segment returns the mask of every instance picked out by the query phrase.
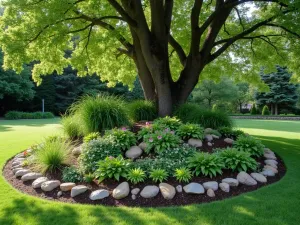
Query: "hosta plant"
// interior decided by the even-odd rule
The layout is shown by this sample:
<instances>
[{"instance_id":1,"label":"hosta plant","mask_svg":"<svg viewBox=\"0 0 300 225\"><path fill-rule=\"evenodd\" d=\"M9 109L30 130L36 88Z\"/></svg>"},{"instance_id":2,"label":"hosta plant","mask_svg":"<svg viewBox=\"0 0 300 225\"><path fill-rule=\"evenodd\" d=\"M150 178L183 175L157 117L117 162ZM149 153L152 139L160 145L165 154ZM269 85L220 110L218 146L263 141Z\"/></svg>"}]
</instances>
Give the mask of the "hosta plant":
<instances>
[{"instance_id":1,"label":"hosta plant","mask_svg":"<svg viewBox=\"0 0 300 225\"><path fill-rule=\"evenodd\" d=\"M212 177L216 176L218 174L222 174L222 170L224 167L224 163L223 163L221 158L218 154L200 153L195 153L194 156L189 158L188 166L193 172L196 176L202 175Z\"/></svg>"},{"instance_id":2,"label":"hosta plant","mask_svg":"<svg viewBox=\"0 0 300 225\"><path fill-rule=\"evenodd\" d=\"M154 125L158 125L163 126L175 131L176 130L178 129L181 124L182 126L182 122L178 119L175 117L171 117L167 116L165 117L156 119L155 121L154 119Z\"/></svg>"},{"instance_id":3,"label":"hosta plant","mask_svg":"<svg viewBox=\"0 0 300 225\"><path fill-rule=\"evenodd\" d=\"M99 168L96 170L95 174L99 180L99 182L101 182L106 179L114 179L118 181L119 181L120 177L122 177L126 178L128 172L130 168L131 162L132 161L124 159L121 155L115 158L113 157L108 157L104 160L99 161L98 166L99 164Z\"/></svg>"},{"instance_id":4,"label":"hosta plant","mask_svg":"<svg viewBox=\"0 0 300 225\"><path fill-rule=\"evenodd\" d=\"M95 140L99 138L101 136L99 132L94 132L90 133L88 135L84 136L83 141L86 143L90 142L91 140Z\"/></svg>"},{"instance_id":5,"label":"hosta plant","mask_svg":"<svg viewBox=\"0 0 300 225\"><path fill-rule=\"evenodd\" d=\"M220 135L224 136L222 137L235 138L241 135L244 135L244 132L241 130L232 129L231 127L222 127L217 130L222 134Z\"/></svg>"},{"instance_id":6,"label":"hosta plant","mask_svg":"<svg viewBox=\"0 0 300 225\"><path fill-rule=\"evenodd\" d=\"M226 169L229 169L233 171L239 171L237 172L245 171L245 172L249 170L254 171L257 167L257 162L252 158L251 157L249 153L241 151L236 150L238 149L231 148L229 148L225 150L220 152L219 154L223 161Z\"/></svg>"},{"instance_id":7,"label":"hosta plant","mask_svg":"<svg viewBox=\"0 0 300 225\"><path fill-rule=\"evenodd\" d=\"M120 129L114 129L106 131L105 136L106 137L111 137L114 139L115 143L119 145L122 150L127 150L132 146L136 144L136 140L135 135L134 133L128 130L124 127Z\"/></svg>"},{"instance_id":8,"label":"hosta plant","mask_svg":"<svg viewBox=\"0 0 300 225\"><path fill-rule=\"evenodd\" d=\"M168 175L168 173L163 169L154 169L150 172L150 176L149 177L155 182L160 182L160 183L167 179Z\"/></svg>"},{"instance_id":9,"label":"hosta plant","mask_svg":"<svg viewBox=\"0 0 300 225\"><path fill-rule=\"evenodd\" d=\"M175 170L175 172L174 176L179 182L183 182L188 183L192 178L192 174L189 168L181 167L183 168L179 168Z\"/></svg>"},{"instance_id":10,"label":"hosta plant","mask_svg":"<svg viewBox=\"0 0 300 225\"><path fill-rule=\"evenodd\" d=\"M251 156L258 157L262 156L264 153L264 145L258 140L254 138L255 137L240 135L237 140L234 142L233 147L240 151L242 151L250 153Z\"/></svg>"},{"instance_id":11,"label":"hosta plant","mask_svg":"<svg viewBox=\"0 0 300 225\"><path fill-rule=\"evenodd\" d=\"M144 181L146 177L146 175L144 171L142 169L138 168L134 168L129 170L127 176L127 181L128 179L131 183L136 184Z\"/></svg>"},{"instance_id":12,"label":"hosta plant","mask_svg":"<svg viewBox=\"0 0 300 225\"><path fill-rule=\"evenodd\" d=\"M199 139L203 139L204 137L204 130L200 125L196 124L186 123L188 124L183 124L180 126L179 127L176 133L178 136L185 140L189 139L190 138Z\"/></svg>"}]
</instances>

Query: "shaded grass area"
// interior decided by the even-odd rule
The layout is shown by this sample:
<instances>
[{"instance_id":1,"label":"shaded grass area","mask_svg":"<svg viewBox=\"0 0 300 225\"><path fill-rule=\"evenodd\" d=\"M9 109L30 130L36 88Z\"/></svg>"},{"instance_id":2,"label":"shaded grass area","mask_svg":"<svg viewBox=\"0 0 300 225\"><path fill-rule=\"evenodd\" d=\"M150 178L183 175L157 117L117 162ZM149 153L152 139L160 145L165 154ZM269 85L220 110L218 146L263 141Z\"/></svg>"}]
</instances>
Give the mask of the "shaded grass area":
<instances>
[{"instance_id":1,"label":"shaded grass area","mask_svg":"<svg viewBox=\"0 0 300 225\"><path fill-rule=\"evenodd\" d=\"M60 203L37 198L20 193L14 189L0 175L0 225L46 225L50 224L69 225L89 225L98 224L102 225L119 224L136 224L140 225L151 224L167 225L172 224L234 225L239 224L293 225L300 224L300 199L299 195L300 183L300 147L299 132L300 122L293 122L283 125L281 121L264 121L263 125L259 122L248 120L237 120L236 124L244 130L258 137L266 145L276 152L284 159L288 170L286 176L278 182L254 192L244 194L240 196L217 202L180 207L158 208L143 208L109 207ZM61 130L57 119L50 120L44 120L44 125L41 120L31 121L0 121L0 129L10 128L9 130L0 132L0 166L2 167L7 159L23 149L40 140L45 136L55 134Z\"/></svg>"}]
</instances>

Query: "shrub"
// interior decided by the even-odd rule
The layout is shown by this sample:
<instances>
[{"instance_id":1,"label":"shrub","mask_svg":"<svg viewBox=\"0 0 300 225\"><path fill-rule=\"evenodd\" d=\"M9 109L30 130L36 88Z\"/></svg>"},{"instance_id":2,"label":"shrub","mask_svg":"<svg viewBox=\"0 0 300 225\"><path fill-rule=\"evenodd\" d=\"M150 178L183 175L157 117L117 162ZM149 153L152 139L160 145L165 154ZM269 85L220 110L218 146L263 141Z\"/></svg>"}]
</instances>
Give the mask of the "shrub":
<instances>
[{"instance_id":1,"label":"shrub","mask_svg":"<svg viewBox=\"0 0 300 225\"><path fill-rule=\"evenodd\" d=\"M180 126L177 131L176 134L183 139L186 139L184 140L191 138L200 139L204 139L204 130L201 126L197 124L192 124L188 123Z\"/></svg>"},{"instance_id":2,"label":"shrub","mask_svg":"<svg viewBox=\"0 0 300 225\"><path fill-rule=\"evenodd\" d=\"M131 117L133 121L140 121L145 120L150 121L154 120L157 116L156 108L155 107L153 103L154 102L143 100L137 100L135 101L134 101L129 104L128 105L130 117Z\"/></svg>"},{"instance_id":3,"label":"shrub","mask_svg":"<svg viewBox=\"0 0 300 225\"><path fill-rule=\"evenodd\" d=\"M74 167L72 166L70 167L66 167L63 169L62 176L62 180L65 182L71 182L75 183L83 181L83 178L79 171Z\"/></svg>"},{"instance_id":4,"label":"shrub","mask_svg":"<svg viewBox=\"0 0 300 225\"><path fill-rule=\"evenodd\" d=\"M127 178L131 183L136 184L144 181L146 176L145 172L142 169L138 168L133 168L128 171Z\"/></svg>"},{"instance_id":5,"label":"shrub","mask_svg":"<svg viewBox=\"0 0 300 225\"><path fill-rule=\"evenodd\" d=\"M11 120L22 119L46 119L53 118L55 117L53 113L49 112L27 112L13 111L9 111L4 115L5 119Z\"/></svg>"},{"instance_id":6,"label":"shrub","mask_svg":"<svg viewBox=\"0 0 300 225\"><path fill-rule=\"evenodd\" d=\"M183 161L183 160L187 159L192 156L196 153L196 148L192 147L187 144L183 144L183 145L176 148L168 149L169 150L159 152L157 158L165 160L169 159L174 161L179 160Z\"/></svg>"},{"instance_id":7,"label":"shrub","mask_svg":"<svg viewBox=\"0 0 300 225\"><path fill-rule=\"evenodd\" d=\"M70 143L66 141L62 141L59 139L46 139L44 143L40 145L39 146L35 154L36 154L36 162L37 166L41 168L43 172L49 171L53 171L61 168L61 166L65 164L67 160L67 155L71 148Z\"/></svg>"},{"instance_id":8,"label":"shrub","mask_svg":"<svg viewBox=\"0 0 300 225\"><path fill-rule=\"evenodd\" d=\"M85 144L86 143L87 143L91 141L91 140L95 140L99 138L100 137L101 137L100 133L98 132L93 132L85 136L83 140Z\"/></svg>"},{"instance_id":9,"label":"shrub","mask_svg":"<svg viewBox=\"0 0 300 225\"><path fill-rule=\"evenodd\" d=\"M254 103L250 110L250 114L253 115L255 115L259 113L255 105Z\"/></svg>"},{"instance_id":10,"label":"shrub","mask_svg":"<svg viewBox=\"0 0 300 225\"><path fill-rule=\"evenodd\" d=\"M167 179L168 175L168 173L163 169L154 169L150 172L150 176L149 177L155 182L160 182L160 183Z\"/></svg>"},{"instance_id":11,"label":"shrub","mask_svg":"<svg viewBox=\"0 0 300 225\"><path fill-rule=\"evenodd\" d=\"M127 150L132 146L136 144L136 140L135 135L134 133L128 130L125 129L127 128L117 129L116 128L105 132L105 137L109 137L113 139L115 142L115 143L119 145L122 150Z\"/></svg>"},{"instance_id":12,"label":"shrub","mask_svg":"<svg viewBox=\"0 0 300 225\"><path fill-rule=\"evenodd\" d=\"M217 175L218 174L222 174L222 170L224 167L224 165L221 158L220 158L218 154L200 153L195 153L194 156L189 158L188 166L192 169L194 173L198 176L201 174L205 176L209 176L212 177Z\"/></svg>"},{"instance_id":13,"label":"shrub","mask_svg":"<svg viewBox=\"0 0 300 225\"><path fill-rule=\"evenodd\" d=\"M262 110L262 115L270 115L270 113L269 109L267 105L265 105Z\"/></svg>"},{"instance_id":14,"label":"shrub","mask_svg":"<svg viewBox=\"0 0 300 225\"><path fill-rule=\"evenodd\" d=\"M233 147L240 151L242 151L250 153L251 156L258 157L262 156L264 153L264 145L258 140L250 136L246 136L240 135L242 136L239 136L235 142L234 141Z\"/></svg>"},{"instance_id":15,"label":"shrub","mask_svg":"<svg viewBox=\"0 0 300 225\"><path fill-rule=\"evenodd\" d=\"M70 109L71 114L78 115L84 127L84 132L88 133L95 132L99 132L116 127L120 127L129 124L127 113L123 100L118 97L105 95L99 95L95 96L86 96L82 98L77 102L72 105Z\"/></svg>"},{"instance_id":16,"label":"shrub","mask_svg":"<svg viewBox=\"0 0 300 225\"><path fill-rule=\"evenodd\" d=\"M228 127L232 127L233 123L232 119L225 113L218 111L215 112L203 109L198 105L190 103L187 103L180 106L180 107L176 109L174 115L175 115L181 120L185 123L194 123L199 124L203 127L208 127L213 129L217 129L220 127L226 126Z\"/></svg>"},{"instance_id":17,"label":"shrub","mask_svg":"<svg viewBox=\"0 0 300 225\"><path fill-rule=\"evenodd\" d=\"M83 136L84 130L79 120L78 116L74 115L72 116L64 116L61 121L64 133L71 139L76 139Z\"/></svg>"},{"instance_id":18,"label":"shrub","mask_svg":"<svg viewBox=\"0 0 300 225\"><path fill-rule=\"evenodd\" d=\"M224 163L226 169L230 169L233 171L239 171L237 172L252 170L252 171L256 169L257 167L257 162L253 159L249 153L240 151L236 150L238 149L231 148L229 148L225 150L220 152L220 156L222 159Z\"/></svg>"},{"instance_id":19,"label":"shrub","mask_svg":"<svg viewBox=\"0 0 300 225\"><path fill-rule=\"evenodd\" d=\"M82 153L79 157L79 161L80 167L85 173L95 172L96 168L97 170L97 165L98 161L103 160L107 157L109 156L116 157L122 154L122 152L120 146L116 144L112 138L100 138L102 139L93 140L83 145L83 149Z\"/></svg>"},{"instance_id":20,"label":"shrub","mask_svg":"<svg viewBox=\"0 0 300 225\"><path fill-rule=\"evenodd\" d=\"M154 133L151 133L145 136L144 139L145 144L146 142L146 148L145 150L148 154L152 149L157 153L158 153L166 150L172 148L177 148L180 142L180 138L176 135L175 136L174 132L169 130L169 128L168 128L164 131L158 131Z\"/></svg>"},{"instance_id":21,"label":"shrub","mask_svg":"<svg viewBox=\"0 0 300 225\"><path fill-rule=\"evenodd\" d=\"M224 137L235 138L241 135L242 135L246 134L241 130L236 130L229 127L222 127L217 130L221 133L221 135Z\"/></svg>"},{"instance_id":22,"label":"shrub","mask_svg":"<svg viewBox=\"0 0 300 225\"><path fill-rule=\"evenodd\" d=\"M181 168L179 168L175 170L175 172L174 177L180 182L184 182L188 183L192 178L192 174L190 170L190 169L183 167Z\"/></svg>"},{"instance_id":23,"label":"shrub","mask_svg":"<svg viewBox=\"0 0 300 225\"><path fill-rule=\"evenodd\" d=\"M153 121L153 125L158 125L163 127L168 128L171 130L176 131L182 123L180 120L175 117L173 117L165 116L167 117L159 118Z\"/></svg>"},{"instance_id":24,"label":"shrub","mask_svg":"<svg viewBox=\"0 0 300 225\"><path fill-rule=\"evenodd\" d=\"M120 154L119 156L115 158L111 156L103 160L100 160L98 163L99 168L97 169L95 173L100 182L101 182L106 179L114 179L118 181L119 181L120 177L122 177L126 178L127 175L130 168L130 160L128 160L124 159Z\"/></svg>"},{"instance_id":25,"label":"shrub","mask_svg":"<svg viewBox=\"0 0 300 225\"><path fill-rule=\"evenodd\" d=\"M138 139L139 140L140 140L144 139L147 135L155 133L157 131L170 130L170 128L169 128L163 124L149 124L148 122L146 123L147 125L142 128L138 133L137 135ZM173 130L172 133L174 132Z\"/></svg>"}]
</instances>

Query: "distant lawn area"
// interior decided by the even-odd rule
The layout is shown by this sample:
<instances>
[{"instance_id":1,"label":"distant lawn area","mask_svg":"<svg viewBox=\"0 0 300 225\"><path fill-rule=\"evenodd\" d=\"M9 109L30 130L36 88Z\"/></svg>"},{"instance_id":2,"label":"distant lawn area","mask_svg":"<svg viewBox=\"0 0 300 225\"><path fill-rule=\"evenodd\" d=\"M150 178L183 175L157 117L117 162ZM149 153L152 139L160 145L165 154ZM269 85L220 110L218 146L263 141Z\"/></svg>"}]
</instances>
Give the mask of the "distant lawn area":
<instances>
[{"instance_id":1,"label":"distant lawn area","mask_svg":"<svg viewBox=\"0 0 300 225\"><path fill-rule=\"evenodd\" d=\"M300 224L300 138L300 121L283 121L245 120L239 119L235 121L236 126L262 140L265 145L282 157L287 167L287 175L277 183L243 195L226 200L205 204L201 204L179 207L157 208L145 208L111 207L71 204L49 201L23 194L14 189L0 175L0 225L97 225L155 225L177 225L181 224L192 225L268 225L296 225ZM39 142L46 136L62 132L59 122L59 118L53 119L29 120L18 120L14 121L0 120L0 167L2 168L8 159L31 145Z\"/></svg>"}]
</instances>

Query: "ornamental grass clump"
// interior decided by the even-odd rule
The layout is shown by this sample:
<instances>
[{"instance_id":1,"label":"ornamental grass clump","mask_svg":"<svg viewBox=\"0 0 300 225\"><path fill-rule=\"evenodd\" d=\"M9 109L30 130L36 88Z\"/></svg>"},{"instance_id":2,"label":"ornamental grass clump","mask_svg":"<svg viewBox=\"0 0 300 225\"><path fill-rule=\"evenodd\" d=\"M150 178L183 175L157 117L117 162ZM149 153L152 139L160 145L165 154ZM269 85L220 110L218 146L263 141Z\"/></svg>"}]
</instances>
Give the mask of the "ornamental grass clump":
<instances>
[{"instance_id":1,"label":"ornamental grass clump","mask_svg":"<svg viewBox=\"0 0 300 225\"><path fill-rule=\"evenodd\" d=\"M155 169L151 170L149 177L155 182L160 182L160 183L164 181L165 179L166 181L168 177L168 173L163 169Z\"/></svg>"},{"instance_id":2,"label":"ornamental grass clump","mask_svg":"<svg viewBox=\"0 0 300 225\"><path fill-rule=\"evenodd\" d=\"M137 100L128 104L129 114L132 120L136 122L144 120L149 121L150 121L154 120L157 116L157 111L155 106L153 102L145 100Z\"/></svg>"},{"instance_id":3,"label":"ornamental grass clump","mask_svg":"<svg viewBox=\"0 0 300 225\"><path fill-rule=\"evenodd\" d=\"M83 128L81 121L80 123L80 118L76 115L71 115L69 116L63 116L61 122L63 129L64 133L71 139L77 139L83 136L84 132L84 126Z\"/></svg>"},{"instance_id":4,"label":"ornamental grass clump","mask_svg":"<svg viewBox=\"0 0 300 225\"><path fill-rule=\"evenodd\" d=\"M233 147L240 151L248 152L251 156L255 157L259 157L263 155L264 153L264 145L258 140L254 138L255 137L240 135L242 136L239 136L235 142L234 141Z\"/></svg>"},{"instance_id":5,"label":"ornamental grass clump","mask_svg":"<svg viewBox=\"0 0 300 225\"><path fill-rule=\"evenodd\" d=\"M177 169L176 168L174 176L179 182L183 182L188 183L192 178L192 173L190 169L188 168L182 167Z\"/></svg>"},{"instance_id":6,"label":"ornamental grass clump","mask_svg":"<svg viewBox=\"0 0 300 225\"><path fill-rule=\"evenodd\" d=\"M188 124L183 124L180 126L179 127L176 133L178 136L185 140L192 138L197 139L204 139L204 128L199 125L200 124L196 124L186 123Z\"/></svg>"},{"instance_id":7,"label":"ornamental grass clump","mask_svg":"<svg viewBox=\"0 0 300 225\"><path fill-rule=\"evenodd\" d=\"M124 127L120 129L117 129L117 128L110 130L106 131L105 136L106 137L112 138L117 145L119 145L122 150L128 150L130 147L135 145L136 143L136 138L134 133L128 130Z\"/></svg>"},{"instance_id":8,"label":"ornamental grass clump","mask_svg":"<svg viewBox=\"0 0 300 225\"><path fill-rule=\"evenodd\" d=\"M146 175L144 171L142 169L138 168L134 168L129 170L127 176L126 175L127 180L134 184L140 183L144 181L146 177Z\"/></svg>"}]
</instances>

